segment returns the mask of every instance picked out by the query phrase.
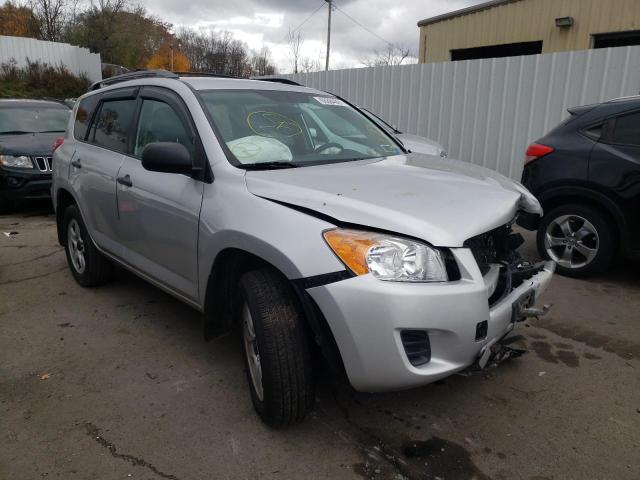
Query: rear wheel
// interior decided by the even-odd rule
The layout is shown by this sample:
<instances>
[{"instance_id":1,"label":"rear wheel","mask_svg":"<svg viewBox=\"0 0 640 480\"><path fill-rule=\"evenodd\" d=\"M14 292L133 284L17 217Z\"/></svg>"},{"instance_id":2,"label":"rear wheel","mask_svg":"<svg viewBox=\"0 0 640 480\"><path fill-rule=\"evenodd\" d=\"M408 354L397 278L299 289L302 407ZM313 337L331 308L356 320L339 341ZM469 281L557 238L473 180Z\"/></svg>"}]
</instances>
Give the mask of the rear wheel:
<instances>
[{"instance_id":1,"label":"rear wheel","mask_svg":"<svg viewBox=\"0 0 640 480\"><path fill-rule=\"evenodd\" d=\"M109 282L113 276L113 264L98 251L88 233L77 206L71 205L64 210L63 227L64 243L67 259L71 272L78 283L85 287L96 287Z\"/></svg>"},{"instance_id":2,"label":"rear wheel","mask_svg":"<svg viewBox=\"0 0 640 480\"><path fill-rule=\"evenodd\" d=\"M557 272L563 275L574 277L584 277L604 271L609 267L613 260L615 252L614 236L612 228L600 211L587 205L572 204L555 208L545 215L539 227L537 235L537 244L539 252L543 257L553 260L557 263Z\"/></svg>"},{"instance_id":3,"label":"rear wheel","mask_svg":"<svg viewBox=\"0 0 640 480\"><path fill-rule=\"evenodd\" d=\"M306 330L304 320L293 292L284 277L269 269L261 269L244 274L240 281L240 299L238 315L241 323L245 362L253 406L264 422L275 427L285 426L302 420L313 405L314 395L309 340Z\"/></svg>"}]
</instances>

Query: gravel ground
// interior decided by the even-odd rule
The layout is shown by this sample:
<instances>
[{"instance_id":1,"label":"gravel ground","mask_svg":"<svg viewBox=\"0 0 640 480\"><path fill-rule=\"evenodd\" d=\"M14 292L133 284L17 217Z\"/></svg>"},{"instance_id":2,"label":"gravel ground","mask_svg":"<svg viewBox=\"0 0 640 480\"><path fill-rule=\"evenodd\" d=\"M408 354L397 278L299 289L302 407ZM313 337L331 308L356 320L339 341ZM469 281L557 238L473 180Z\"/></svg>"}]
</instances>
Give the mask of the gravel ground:
<instances>
[{"instance_id":1,"label":"gravel ground","mask_svg":"<svg viewBox=\"0 0 640 480\"><path fill-rule=\"evenodd\" d=\"M370 478L375 479L639 479L640 469L640 264L624 262L604 277L579 281L556 276L542 301L555 304L549 317L521 325L519 342L529 353L473 378L456 376L423 388L397 393L368 395L357 393L327 372L321 372L315 410L304 423L280 432L264 427L253 412L244 375L239 340L231 334L205 343L199 314L127 272L119 272L117 281L100 289L84 290L74 282L56 238L54 218L46 208L34 207L0 219L0 478L16 480L48 477L74 479ZM525 248L532 255L531 235ZM1 232L18 232L9 238Z\"/></svg>"}]
</instances>

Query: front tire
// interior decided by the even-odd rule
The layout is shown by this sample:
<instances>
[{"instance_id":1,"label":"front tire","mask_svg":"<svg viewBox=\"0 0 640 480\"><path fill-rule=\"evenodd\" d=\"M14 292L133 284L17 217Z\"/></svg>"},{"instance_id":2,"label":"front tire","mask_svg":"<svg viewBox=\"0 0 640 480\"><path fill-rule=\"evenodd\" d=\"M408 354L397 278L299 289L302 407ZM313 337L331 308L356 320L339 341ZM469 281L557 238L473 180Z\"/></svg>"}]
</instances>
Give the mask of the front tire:
<instances>
[{"instance_id":1,"label":"front tire","mask_svg":"<svg viewBox=\"0 0 640 480\"><path fill-rule=\"evenodd\" d=\"M76 281L83 287L96 287L107 283L112 280L114 268L112 263L98 251L89 235L77 206L71 205L64 210L63 225L63 242L69 267Z\"/></svg>"},{"instance_id":2,"label":"front tire","mask_svg":"<svg viewBox=\"0 0 640 480\"><path fill-rule=\"evenodd\" d=\"M304 320L294 293L286 279L271 269L262 269L245 273L240 280L239 322L241 322L245 362L252 401L257 412L264 422L273 427L282 427L302 420L314 403L314 389L309 341Z\"/></svg>"},{"instance_id":3,"label":"front tire","mask_svg":"<svg viewBox=\"0 0 640 480\"><path fill-rule=\"evenodd\" d=\"M611 225L600 211L588 205L576 204L571 204L554 208L543 217L537 233L537 245L539 253L544 258L554 260L557 264L556 271L561 275L580 278L603 272L611 265L615 255L615 236Z\"/></svg>"}]
</instances>

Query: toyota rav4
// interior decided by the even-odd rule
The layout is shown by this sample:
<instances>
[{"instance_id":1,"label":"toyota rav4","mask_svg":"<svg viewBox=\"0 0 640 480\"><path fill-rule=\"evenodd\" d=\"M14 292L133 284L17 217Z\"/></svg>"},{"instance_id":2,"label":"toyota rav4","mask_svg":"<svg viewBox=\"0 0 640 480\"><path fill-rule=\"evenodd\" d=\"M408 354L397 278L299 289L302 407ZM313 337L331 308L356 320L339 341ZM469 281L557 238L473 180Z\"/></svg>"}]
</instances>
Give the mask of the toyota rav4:
<instances>
[{"instance_id":1,"label":"toyota rav4","mask_svg":"<svg viewBox=\"0 0 640 480\"><path fill-rule=\"evenodd\" d=\"M511 230L514 222L535 230L542 211L537 200L521 185L487 169L437 156L407 153L401 144L347 101L318 90L283 83L154 72L134 72L98 83L78 101L64 137L54 152L52 193L56 211L59 241L65 248L71 272L80 285L92 288L111 280L114 265L123 266L203 313L208 337L238 327L242 335L250 394L258 414L270 425L281 426L302 419L314 403L312 353L321 352L330 364L345 372L354 389L372 392L424 385L463 370L484 368L509 355L502 341L527 314L552 277L554 262L529 263L516 252L523 238Z\"/></svg>"}]
</instances>

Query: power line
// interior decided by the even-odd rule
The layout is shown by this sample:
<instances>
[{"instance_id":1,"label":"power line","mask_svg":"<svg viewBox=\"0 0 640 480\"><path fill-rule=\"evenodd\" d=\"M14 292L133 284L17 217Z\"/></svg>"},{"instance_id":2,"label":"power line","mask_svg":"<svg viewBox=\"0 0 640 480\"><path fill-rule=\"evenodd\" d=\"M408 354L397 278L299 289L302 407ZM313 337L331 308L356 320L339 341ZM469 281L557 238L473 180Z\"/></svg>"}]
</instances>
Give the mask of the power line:
<instances>
[{"instance_id":1,"label":"power line","mask_svg":"<svg viewBox=\"0 0 640 480\"><path fill-rule=\"evenodd\" d=\"M353 22L369 33L385 43L390 47L394 47L394 45L390 42L385 39L359 22L344 11L338 6L333 2L334 7Z\"/></svg>"},{"instance_id":2,"label":"power line","mask_svg":"<svg viewBox=\"0 0 640 480\"><path fill-rule=\"evenodd\" d=\"M290 31L294 33L298 30L306 23L324 6L326 0L322 0L322 1L318 7L302 22L294 29Z\"/></svg>"}]
</instances>

